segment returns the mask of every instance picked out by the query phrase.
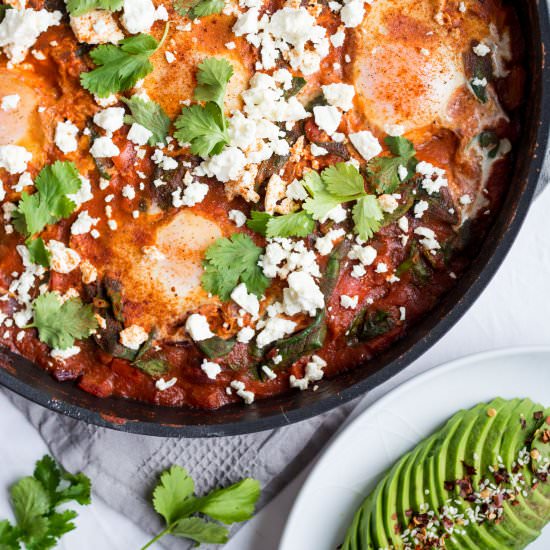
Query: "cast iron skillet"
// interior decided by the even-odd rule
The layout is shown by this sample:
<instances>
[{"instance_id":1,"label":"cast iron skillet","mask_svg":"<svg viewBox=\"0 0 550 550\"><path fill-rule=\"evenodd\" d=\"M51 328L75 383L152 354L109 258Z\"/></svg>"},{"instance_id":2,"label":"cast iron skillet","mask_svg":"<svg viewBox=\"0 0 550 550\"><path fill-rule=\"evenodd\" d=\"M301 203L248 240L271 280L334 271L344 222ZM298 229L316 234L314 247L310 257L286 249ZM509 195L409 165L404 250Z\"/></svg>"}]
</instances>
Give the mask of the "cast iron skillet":
<instances>
[{"instance_id":1,"label":"cast iron skillet","mask_svg":"<svg viewBox=\"0 0 550 550\"><path fill-rule=\"evenodd\" d=\"M524 135L518 149L509 192L499 215L487 237L480 254L471 264L454 289L418 324L401 340L373 360L321 384L317 392L294 392L257 402L251 406L233 405L211 412L197 410L157 407L122 399L99 399L81 390L73 384L56 382L45 372L28 361L0 349L0 384L41 405L85 422L118 430L149 435L179 437L208 437L246 433L279 427L320 414L363 394L398 373L431 347L457 322L488 284L509 250L523 222L536 189L546 149L550 124L550 25L546 0L517 2L527 44L530 79L527 84L529 98L524 113Z\"/></svg>"}]
</instances>

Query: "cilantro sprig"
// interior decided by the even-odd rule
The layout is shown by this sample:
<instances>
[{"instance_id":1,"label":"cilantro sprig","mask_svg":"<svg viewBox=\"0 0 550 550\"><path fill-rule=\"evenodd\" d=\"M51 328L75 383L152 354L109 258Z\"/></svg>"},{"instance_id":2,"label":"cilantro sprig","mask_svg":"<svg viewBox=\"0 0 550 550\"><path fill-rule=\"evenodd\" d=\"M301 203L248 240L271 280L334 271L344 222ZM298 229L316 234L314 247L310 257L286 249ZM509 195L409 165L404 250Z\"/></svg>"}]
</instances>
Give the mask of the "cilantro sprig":
<instances>
[{"instance_id":1,"label":"cilantro sprig","mask_svg":"<svg viewBox=\"0 0 550 550\"><path fill-rule=\"evenodd\" d=\"M204 106L194 105L182 108L182 114L176 119L175 126L177 130L174 135L181 142L191 144L191 152L203 157L218 154L229 141L227 129L227 120L224 113L224 99L227 85L233 74L233 67L226 59L211 57L204 60L198 67L197 78L198 84L194 92L194 100L201 102L205 102Z\"/></svg>"},{"instance_id":2,"label":"cilantro sprig","mask_svg":"<svg viewBox=\"0 0 550 550\"><path fill-rule=\"evenodd\" d=\"M269 285L269 280L263 273L257 263L263 250L255 244L249 236L243 233L237 233L228 238L221 238L215 241L205 252L205 259L203 263L204 271L201 281L203 287L207 292L217 295L224 301L229 300L231 292L240 283L245 283L247 288L248 292L261 296Z\"/></svg>"},{"instance_id":3,"label":"cilantro sprig","mask_svg":"<svg viewBox=\"0 0 550 550\"><path fill-rule=\"evenodd\" d=\"M225 0L174 0L174 8L177 13L182 16L186 16L193 19L219 13L221 13L225 4Z\"/></svg>"},{"instance_id":4,"label":"cilantro sprig","mask_svg":"<svg viewBox=\"0 0 550 550\"><path fill-rule=\"evenodd\" d=\"M67 9L71 16L79 16L96 9L103 9L113 11L119 11L122 7L125 0L67 0Z\"/></svg>"},{"instance_id":5,"label":"cilantro sprig","mask_svg":"<svg viewBox=\"0 0 550 550\"><path fill-rule=\"evenodd\" d=\"M363 178L355 166L347 163L338 163L323 170L321 174L311 171L304 176L303 185L311 196L303 203L304 210L310 214L314 220L324 220L331 210L344 203L355 202L353 209L353 218L355 225L355 230L361 239L368 240L380 229L383 213L375 195L367 194Z\"/></svg>"},{"instance_id":6,"label":"cilantro sprig","mask_svg":"<svg viewBox=\"0 0 550 550\"><path fill-rule=\"evenodd\" d=\"M10 494L12 507L17 522L14 526L7 520L0 521L0 547L5 550L19 550L23 543L28 549L45 550L53 548L64 534L76 528L73 521L77 516L76 512L69 510L58 511L59 504L74 501L82 505L90 504L90 480L83 474L70 474L60 467L50 456L46 455L36 463L33 475L21 479L11 487Z\"/></svg>"},{"instance_id":7,"label":"cilantro sprig","mask_svg":"<svg viewBox=\"0 0 550 550\"><path fill-rule=\"evenodd\" d=\"M146 128L153 134L149 140L149 145L154 146L159 143L164 144L170 128L170 119L162 107L157 103L151 100L148 101L134 95L131 99L122 98L122 101L130 108L131 115L125 115L124 122L127 124L137 123Z\"/></svg>"},{"instance_id":8,"label":"cilantro sprig","mask_svg":"<svg viewBox=\"0 0 550 550\"><path fill-rule=\"evenodd\" d=\"M154 70L150 58L160 47L167 36L169 27L167 23L163 38L158 42L149 34L140 34L123 39L117 45L103 44L91 50L90 55L97 67L91 71L81 74L80 79L82 86L93 94L103 98L115 93L131 89L140 79L144 78Z\"/></svg>"},{"instance_id":9,"label":"cilantro sprig","mask_svg":"<svg viewBox=\"0 0 550 550\"><path fill-rule=\"evenodd\" d=\"M254 231L269 238L278 237L305 237L311 234L314 230L315 226L315 222L309 213L302 211L276 216L270 214L266 212L256 211L251 211L251 219L247 221L247 226Z\"/></svg>"},{"instance_id":10,"label":"cilantro sprig","mask_svg":"<svg viewBox=\"0 0 550 550\"><path fill-rule=\"evenodd\" d=\"M79 298L72 298L63 302L55 292L48 292L37 297L32 304L34 319L32 324L28 328L34 327L38 329L40 340L53 348L64 350L73 346L76 339L89 337L98 325L91 305L84 305Z\"/></svg>"},{"instance_id":11,"label":"cilantro sprig","mask_svg":"<svg viewBox=\"0 0 550 550\"><path fill-rule=\"evenodd\" d=\"M395 192L401 183L411 178L414 174L418 162L415 156L416 153L412 142L400 136L395 137L389 136L385 138L385 142L394 157L384 156L377 157L368 162L367 167L367 172L369 179L374 185L377 192L381 194ZM402 179L400 176L400 167L404 167L407 171L406 176Z\"/></svg>"},{"instance_id":12,"label":"cilantro sprig","mask_svg":"<svg viewBox=\"0 0 550 550\"><path fill-rule=\"evenodd\" d=\"M50 254L41 238L33 238L47 226L71 215L76 208L76 204L67 195L76 193L81 188L81 181L76 166L71 162L64 162L58 161L41 170L35 181L37 192L31 195L24 191L14 214L14 224L19 233L27 237L26 244L30 254L30 258L34 263L48 267L50 260Z\"/></svg>"},{"instance_id":13,"label":"cilantro sprig","mask_svg":"<svg viewBox=\"0 0 550 550\"><path fill-rule=\"evenodd\" d=\"M166 535L171 535L192 540L199 544L208 543L221 544L227 542L229 535L227 528L202 516L206 516L226 525L250 519L254 513L255 505L260 495L260 486L257 480L247 478L226 488L215 490L205 496L199 497L194 494L194 482L185 469L179 466L173 466L161 475L160 482L155 489L153 495L153 505L155 509L164 519L166 523L166 528L144 546L142 550L146 549ZM195 516L198 512L201 516Z\"/></svg>"}]
</instances>

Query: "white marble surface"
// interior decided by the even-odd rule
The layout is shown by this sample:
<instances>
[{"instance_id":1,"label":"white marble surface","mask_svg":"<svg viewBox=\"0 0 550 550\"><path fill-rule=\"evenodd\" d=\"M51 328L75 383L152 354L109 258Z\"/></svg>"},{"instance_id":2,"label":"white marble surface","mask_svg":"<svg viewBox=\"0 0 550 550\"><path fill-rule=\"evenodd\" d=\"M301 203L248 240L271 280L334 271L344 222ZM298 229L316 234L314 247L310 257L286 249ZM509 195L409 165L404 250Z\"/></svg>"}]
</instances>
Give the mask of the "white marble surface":
<instances>
[{"instance_id":1,"label":"white marble surface","mask_svg":"<svg viewBox=\"0 0 550 550\"><path fill-rule=\"evenodd\" d=\"M401 382L420 372L451 359L479 351L512 346L541 345L550 344L550 233L549 229L550 195L548 190L536 201L518 238L504 264L486 291L460 322L432 349L402 373L367 396L360 406L362 408ZM31 472L34 462L47 451L43 441L22 415L0 393L0 518L12 517L7 500L7 487L17 479ZM96 499L92 506L80 509L77 530L65 536L60 549L94 550L98 548L113 550L136 550L149 538L141 529L110 509L104 502ZM275 499L226 546L226 550L275 550L289 510L305 474L304 473Z\"/></svg>"}]
</instances>

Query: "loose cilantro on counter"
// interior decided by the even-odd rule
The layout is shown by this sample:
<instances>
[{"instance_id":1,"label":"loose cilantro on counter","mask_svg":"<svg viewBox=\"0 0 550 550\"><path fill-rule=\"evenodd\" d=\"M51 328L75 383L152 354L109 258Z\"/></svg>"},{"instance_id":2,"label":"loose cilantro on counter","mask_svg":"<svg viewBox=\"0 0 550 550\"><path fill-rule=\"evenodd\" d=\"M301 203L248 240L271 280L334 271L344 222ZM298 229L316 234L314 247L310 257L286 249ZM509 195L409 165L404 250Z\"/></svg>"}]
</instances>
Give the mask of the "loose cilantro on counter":
<instances>
[{"instance_id":1,"label":"loose cilantro on counter","mask_svg":"<svg viewBox=\"0 0 550 550\"><path fill-rule=\"evenodd\" d=\"M147 101L133 95L130 99L122 98L122 101L130 108L131 115L125 115L124 122L127 124L137 123L149 130L153 134L149 140L149 145L154 146L159 143L164 144L170 128L170 119L160 105L152 100Z\"/></svg>"},{"instance_id":2,"label":"loose cilantro on counter","mask_svg":"<svg viewBox=\"0 0 550 550\"><path fill-rule=\"evenodd\" d=\"M394 193L402 182L410 178L414 173L418 162L415 157L416 152L412 143L405 138L388 136L384 139L386 144L394 156L390 157L383 156L377 157L368 162L367 167L367 171L369 178L374 184L377 192L381 194L386 193ZM401 166L407 169L406 177L401 179L399 172Z\"/></svg>"},{"instance_id":3,"label":"loose cilantro on counter","mask_svg":"<svg viewBox=\"0 0 550 550\"><path fill-rule=\"evenodd\" d=\"M67 0L67 9L71 16L79 16L96 9L103 9L113 11L119 11L122 7L125 0Z\"/></svg>"},{"instance_id":4,"label":"loose cilantro on counter","mask_svg":"<svg viewBox=\"0 0 550 550\"><path fill-rule=\"evenodd\" d=\"M366 240L372 237L375 232L379 230L383 215L381 208L375 196L366 193L363 179L356 167L348 163L338 163L323 170L321 174L311 171L305 174L303 183L310 196L304 203L303 208L316 220L323 220L335 208L343 203L355 202L353 209L353 218L355 225L355 230L361 239Z\"/></svg>"},{"instance_id":5,"label":"loose cilantro on counter","mask_svg":"<svg viewBox=\"0 0 550 550\"><path fill-rule=\"evenodd\" d=\"M74 212L76 205L67 195L77 193L81 186L81 182L75 165L71 162L64 162L58 161L41 170L35 181L37 192L31 195L24 191L14 214L14 225L21 234L27 237L26 243L32 262L48 268L50 260L50 254L41 238L32 237L41 232L47 225L56 223L62 219L68 217Z\"/></svg>"},{"instance_id":6,"label":"loose cilantro on counter","mask_svg":"<svg viewBox=\"0 0 550 550\"><path fill-rule=\"evenodd\" d=\"M54 548L61 537L76 528L73 520L77 517L77 513L71 510L57 511L58 506L63 503L74 501L82 505L90 505L90 481L83 473L71 474L62 469L50 456L46 455L36 463L33 475L21 479L11 487L10 494L12 507L17 522L14 526L7 520L0 520L0 547L4 550L20 550L22 544L29 550L45 550Z\"/></svg>"},{"instance_id":7,"label":"loose cilantro on counter","mask_svg":"<svg viewBox=\"0 0 550 550\"><path fill-rule=\"evenodd\" d=\"M50 292L38 296L33 303L34 322L27 328L33 327L38 329L40 340L55 349L65 350L73 346L75 340L89 337L98 325L91 305L83 305L80 299L72 298L63 302L56 293Z\"/></svg>"},{"instance_id":8,"label":"loose cilantro on counter","mask_svg":"<svg viewBox=\"0 0 550 550\"><path fill-rule=\"evenodd\" d=\"M205 106L197 105L182 108L182 113L175 122L177 130L174 135L180 142L191 144L191 153L205 157L220 153L225 145L230 141L227 131L227 120L224 114L224 98L228 82L233 74L233 67L226 59L212 57L204 60L199 66L197 76L198 85L195 89L194 98L197 101L205 102Z\"/></svg>"},{"instance_id":9,"label":"loose cilantro on counter","mask_svg":"<svg viewBox=\"0 0 550 550\"><path fill-rule=\"evenodd\" d=\"M222 544L228 541L229 534L227 528L204 517L193 515L199 513L224 524L229 524L248 520L253 516L255 505L260 495L260 486L257 480L247 478L226 488L215 490L205 496L199 497L194 495L194 482L185 469L179 466L173 466L161 475L160 482L155 489L153 495L153 505L155 509L164 519L167 525L165 529L145 545L142 550L146 549L166 535L170 535L193 540L199 544L204 543Z\"/></svg>"},{"instance_id":10,"label":"loose cilantro on counter","mask_svg":"<svg viewBox=\"0 0 550 550\"><path fill-rule=\"evenodd\" d=\"M149 59L162 44L168 32L168 24L162 39L159 43L151 36L147 34L141 34L123 39L117 45L103 44L91 50L90 55L97 67L90 72L82 73L80 77L81 83L84 88L94 94L103 98L115 93L131 89L141 79L145 77L153 71L153 66Z\"/></svg>"},{"instance_id":11,"label":"loose cilantro on counter","mask_svg":"<svg viewBox=\"0 0 550 550\"><path fill-rule=\"evenodd\" d=\"M258 247L247 234L237 233L228 238L221 238L215 241L205 252L205 259L203 263L204 271L201 281L203 287L206 291L217 295L224 301L229 300L231 292L241 282L246 284L248 292L261 296L269 284L269 279L265 277L258 263L259 258L262 253L262 248Z\"/></svg>"},{"instance_id":12,"label":"loose cilantro on counter","mask_svg":"<svg viewBox=\"0 0 550 550\"><path fill-rule=\"evenodd\" d=\"M221 13L225 4L225 0L175 0L174 4L174 8L179 15L189 17L190 19L194 19L214 14Z\"/></svg>"}]
</instances>

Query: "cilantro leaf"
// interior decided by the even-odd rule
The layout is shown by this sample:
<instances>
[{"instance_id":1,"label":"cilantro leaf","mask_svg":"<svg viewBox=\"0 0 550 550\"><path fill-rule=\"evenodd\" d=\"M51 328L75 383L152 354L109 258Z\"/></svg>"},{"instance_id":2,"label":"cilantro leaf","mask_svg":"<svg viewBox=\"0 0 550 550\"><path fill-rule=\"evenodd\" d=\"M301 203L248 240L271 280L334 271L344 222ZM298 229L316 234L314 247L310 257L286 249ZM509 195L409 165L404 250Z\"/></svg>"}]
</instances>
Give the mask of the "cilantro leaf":
<instances>
[{"instance_id":1,"label":"cilantro leaf","mask_svg":"<svg viewBox=\"0 0 550 550\"><path fill-rule=\"evenodd\" d=\"M137 123L148 129L153 134L149 140L149 145L154 146L159 143L164 144L170 128L170 119L159 104L151 100L147 101L134 95L131 99L122 98L122 100L130 109L131 115L125 115L124 122L127 124Z\"/></svg>"},{"instance_id":2,"label":"cilantro leaf","mask_svg":"<svg viewBox=\"0 0 550 550\"><path fill-rule=\"evenodd\" d=\"M153 358L149 359L141 359L137 360L132 364L150 376L155 377L161 376L167 372L169 368L167 361L161 358Z\"/></svg>"},{"instance_id":3,"label":"cilantro leaf","mask_svg":"<svg viewBox=\"0 0 550 550\"><path fill-rule=\"evenodd\" d=\"M33 240L27 240L26 245L30 256L30 260L34 263L46 267L50 267L51 254L46 247L44 242L42 238L39 237Z\"/></svg>"},{"instance_id":4,"label":"cilantro leaf","mask_svg":"<svg viewBox=\"0 0 550 550\"><path fill-rule=\"evenodd\" d=\"M174 135L178 141L186 143L191 143L191 153L205 157L220 153L225 145L229 142L229 136L225 127L224 117L219 108L215 103L209 103L204 107L193 105L182 109L182 113L175 122L175 126L177 130Z\"/></svg>"},{"instance_id":5,"label":"cilantro leaf","mask_svg":"<svg viewBox=\"0 0 550 550\"><path fill-rule=\"evenodd\" d=\"M36 463L33 476L22 478L10 488L10 499L17 522L15 528L7 521L0 521L0 549L5 550L16 550L21 548L22 542L28 550L47 550L55 547L60 537L75 528L73 521L77 515L73 510L56 511L57 505L67 500L75 500L82 504L90 504L90 480L82 474L73 475L60 468L51 457L45 456Z\"/></svg>"},{"instance_id":6,"label":"cilantro leaf","mask_svg":"<svg viewBox=\"0 0 550 550\"><path fill-rule=\"evenodd\" d=\"M258 481L250 478L246 478L239 482L228 487L213 492L203 498L205 503L201 505L199 511L215 519L224 523L229 524L236 522L245 521L251 518L254 512L255 504L260 495L260 485Z\"/></svg>"},{"instance_id":7,"label":"cilantro leaf","mask_svg":"<svg viewBox=\"0 0 550 550\"><path fill-rule=\"evenodd\" d=\"M37 296L32 305L34 313L34 323L28 326L38 328L40 340L53 348L64 350L74 345L75 339L86 338L98 327L91 305L83 305L80 299L73 298L63 302L56 293L50 292Z\"/></svg>"},{"instance_id":8,"label":"cilantro leaf","mask_svg":"<svg viewBox=\"0 0 550 550\"><path fill-rule=\"evenodd\" d=\"M382 219L384 218L383 212L377 199L374 195L366 195L358 200L353 209L353 218L355 225L355 229L361 239L366 240L370 239L380 228Z\"/></svg>"},{"instance_id":9,"label":"cilantro leaf","mask_svg":"<svg viewBox=\"0 0 550 550\"><path fill-rule=\"evenodd\" d=\"M36 193L28 195L25 191L14 214L14 224L17 230L24 235L31 236L41 232L46 225L54 223L71 215L77 206L67 195L76 193L81 188L81 183L75 163L58 161L41 170L35 181ZM36 247L34 252L39 252ZM34 246L39 248L39 244Z\"/></svg>"},{"instance_id":10,"label":"cilantro leaf","mask_svg":"<svg viewBox=\"0 0 550 550\"><path fill-rule=\"evenodd\" d=\"M228 238L221 238L215 241L206 251L203 266L205 270L201 281L203 287L206 291L217 295L224 301L229 300L231 292L239 282L245 283L248 292L261 296L269 285L269 280L258 265L259 258L262 253L262 248L258 247L247 234L237 233Z\"/></svg>"},{"instance_id":11,"label":"cilantro leaf","mask_svg":"<svg viewBox=\"0 0 550 550\"><path fill-rule=\"evenodd\" d=\"M314 231L315 223L309 212L301 211L278 216L274 216L266 212L254 211L251 212L252 219L247 221L247 226L251 229L269 238L278 237L305 237L309 235Z\"/></svg>"},{"instance_id":12,"label":"cilantro leaf","mask_svg":"<svg viewBox=\"0 0 550 550\"><path fill-rule=\"evenodd\" d=\"M188 474L187 470L177 465L175 465L163 473L160 478L160 482L155 489L153 495L153 505L156 512L163 516L168 524L172 523L180 517L183 502L193 495L194 489L194 481Z\"/></svg>"},{"instance_id":13,"label":"cilantro leaf","mask_svg":"<svg viewBox=\"0 0 550 550\"><path fill-rule=\"evenodd\" d=\"M218 13L221 13L225 4L225 0L176 0L174 7L177 13L182 16L186 16L193 19Z\"/></svg>"},{"instance_id":14,"label":"cilantro leaf","mask_svg":"<svg viewBox=\"0 0 550 550\"><path fill-rule=\"evenodd\" d=\"M195 101L203 101L207 103L203 106L195 105L183 108L182 113L175 122L176 131L174 135L181 142L191 142L191 153L205 157L220 153L225 145L230 141L227 131L227 121L224 114L224 100L227 84L233 74L233 67L228 61L222 58L211 57L204 60L199 66L197 76L198 84L194 92Z\"/></svg>"},{"instance_id":15,"label":"cilantro leaf","mask_svg":"<svg viewBox=\"0 0 550 550\"><path fill-rule=\"evenodd\" d=\"M219 489L201 497L194 496L194 482L185 469L179 466L175 465L162 474L159 483L153 492L153 505L155 509L165 520L167 525L164 530L145 545L142 550L146 549L167 534L189 539L199 543L207 543L220 544L228 541L228 530L223 526L192 514L200 513L226 524L247 520L253 516L255 505L260 495L260 486L258 481L248 478L223 489Z\"/></svg>"},{"instance_id":16,"label":"cilantro leaf","mask_svg":"<svg viewBox=\"0 0 550 550\"><path fill-rule=\"evenodd\" d=\"M352 199L345 196L331 194L327 189L324 181L321 176L317 172L311 171L305 174L303 180L303 184L310 195L306 200L303 205L304 210L310 214L314 220L322 220L326 218L329 212L341 204Z\"/></svg>"},{"instance_id":17,"label":"cilantro leaf","mask_svg":"<svg viewBox=\"0 0 550 550\"><path fill-rule=\"evenodd\" d=\"M178 520L171 531L171 534L180 537L190 539L198 543L222 544L227 542L229 538L229 534L227 528L215 523L207 521L198 517L189 517Z\"/></svg>"},{"instance_id":18,"label":"cilantro leaf","mask_svg":"<svg viewBox=\"0 0 550 550\"><path fill-rule=\"evenodd\" d=\"M194 94L194 100L199 101L212 102L217 104L223 111L223 103L227 85L234 72L233 66L226 59L222 58L211 57L206 59L198 66L197 79L198 85L195 89Z\"/></svg>"},{"instance_id":19,"label":"cilantro leaf","mask_svg":"<svg viewBox=\"0 0 550 550\"><path fill-rule=\"evenodd\" d=\"M322 172L321 177L326 186L326 189L333 195L337 196L354 197L365 193L363 178L355 166L348 163L341 162L328 167Z\"/></svg>"},{"instance_id":20,"label":"cilantro leaf","mask_svg":"<svg viewBox=\"0 0 550 550\"><path fill-rule=\"evenodd\" d=\"M122 8L124 0L67 0L67 9L71 16L79 16L96 9L103 9L113 11L117 11Z\"/></svg>"},{"instance_id":21,"label":"cilantro leaf","mask_svg":"<svg viewBox=\"0 0 550 550\"><path fill-rule=\"evenodd\" d=\"M394 157L376 157L367 163L367 172L370 180L372 180L378 193L392 193L396 191L400 184L408 179L414 174L417 162L415 155L414 145L408 139L398 136L397 137L389 136L385 138L385 142L392 154L397 155ZM403 181L401 178L399 172L401 165L407 169L407 174Z\"/></svg>"},{"instance_id":22,"label":"cilantro leaf","mask_svg":"<svg viewBox=\"0 0 550 550\"><path fill-rule=\"evenodd\" d=\"M91 71L81 74L80 80L83 87L92 93L104 98L111 94L127 90L135 86L138 81L153 72L153 66L149 59L154 52L159 48L160 44L151 36L147 34L140 34L121 40L118 45L106 44L98 46L91 51L90 55L97 67Z\"/></svg>"}]
</instances>

